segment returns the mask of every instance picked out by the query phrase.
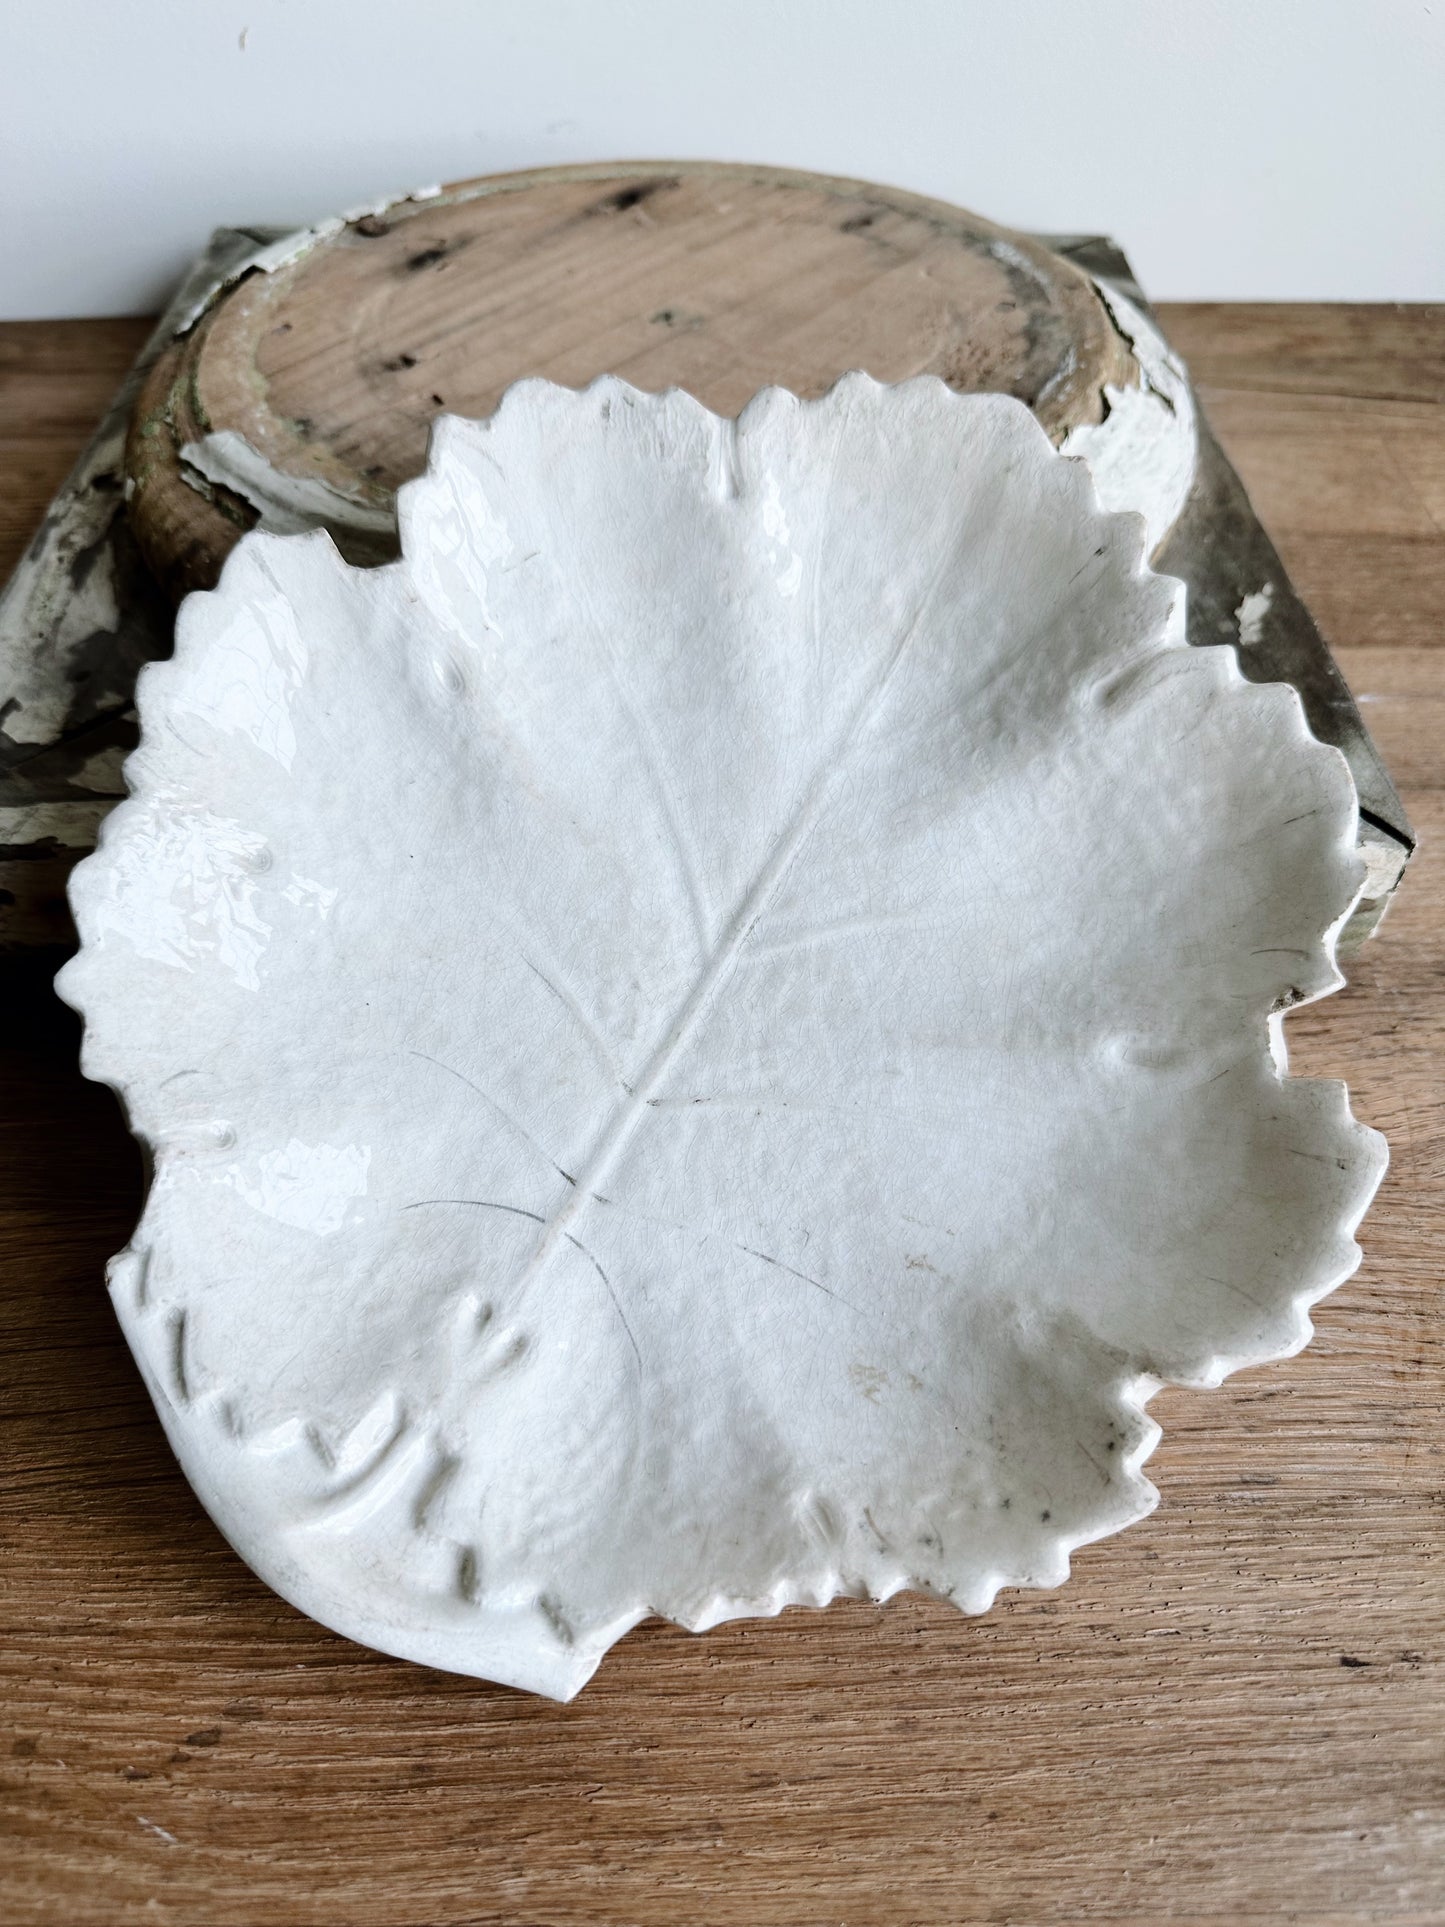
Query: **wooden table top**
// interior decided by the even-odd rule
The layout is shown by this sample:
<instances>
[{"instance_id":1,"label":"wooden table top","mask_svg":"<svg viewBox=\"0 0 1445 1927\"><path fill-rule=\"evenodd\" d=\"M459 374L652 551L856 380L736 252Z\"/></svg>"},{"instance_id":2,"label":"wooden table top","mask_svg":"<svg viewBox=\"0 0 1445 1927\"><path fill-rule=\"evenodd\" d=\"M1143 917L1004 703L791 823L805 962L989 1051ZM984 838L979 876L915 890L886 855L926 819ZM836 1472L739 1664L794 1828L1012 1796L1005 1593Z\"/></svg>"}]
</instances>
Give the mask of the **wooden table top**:
<instances>
[{"instance_id":1,"label":"wooden table top","mask_svg":"<svg viewBox=\"0 0 1445 1927\"><path fill-rule=\"evenodd\" d=\"M1007 1595L979 1621L917 1597L727 1626L698 1637L655 1622L629 1636L568 1708L370 1654L306 1621L264 1588L226 1547L183 1482L111 1315L101 1265L127 1239L140 1197L140 1163L110 1095L78 1077L75 1026L33 961L0 970L4 1097L0 1110L0 1916L13 1923L337 1923L869 1923L1437 1923L1445 1921L1445 1219L1445 309L1187 305L1162 310L1214 423L1359 699L1423 840L1396 904L1340 995L1289 1020L1295 1069L1348 1077L1358 1115L1389 1135L1393 1166L1363 1229L1364 1268L1317 1312L1318 1339L1296 1360L1244 1373L1217 1392L1160 1395L1159 1511L1121 1537L1082 1551L1062 1592ZM0 325L0 577L8 570L145 333L141 321Z\"/></svg>"}]
</instances>

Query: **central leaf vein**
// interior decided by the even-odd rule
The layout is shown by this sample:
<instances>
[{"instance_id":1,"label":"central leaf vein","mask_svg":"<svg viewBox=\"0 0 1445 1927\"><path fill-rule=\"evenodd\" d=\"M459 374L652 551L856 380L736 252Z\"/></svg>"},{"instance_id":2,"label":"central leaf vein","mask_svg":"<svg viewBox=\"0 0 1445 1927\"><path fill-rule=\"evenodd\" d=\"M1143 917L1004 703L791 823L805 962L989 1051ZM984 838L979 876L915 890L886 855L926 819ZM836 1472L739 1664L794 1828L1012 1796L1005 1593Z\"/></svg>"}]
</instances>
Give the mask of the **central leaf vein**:
<instances>
[{"instance_id":1,"label":"central leaf vein","mask_svg":"<svg viewBox=\"0 0 1445 1927\"><path fill-rule=\"evenodd\" d=\"M576 1185L545 1224L516 1282L517 1293L524 1292L547 1264L616 1161L649 1109L651 1096L698 1025L801 848L823 814L854 753L878 714L899 667L953 559L952 545L945 545L943 556L881 668L855 706L835 741L815 765L813 777L792 819L777 838L770 853L625 1101L618 1106L598 1139L591 1156L576 1173Z\"/></svg>"}]
</instances>

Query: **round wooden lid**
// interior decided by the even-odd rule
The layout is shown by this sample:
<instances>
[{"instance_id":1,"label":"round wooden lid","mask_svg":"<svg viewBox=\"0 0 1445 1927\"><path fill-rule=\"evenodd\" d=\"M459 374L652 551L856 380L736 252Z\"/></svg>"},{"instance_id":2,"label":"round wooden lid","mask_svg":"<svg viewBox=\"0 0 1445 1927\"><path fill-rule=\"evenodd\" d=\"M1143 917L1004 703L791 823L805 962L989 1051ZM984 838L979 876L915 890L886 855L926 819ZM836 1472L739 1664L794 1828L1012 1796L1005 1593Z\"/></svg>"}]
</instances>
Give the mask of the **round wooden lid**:
<instances>
[{"instance_id":1,"label":"round wooden lid","mask_svg":"<svg viewBox=\"0 0 1445 1927\"><path fill-rule=\"evenodd\" d=\"M176 595L213 584L228 551L265 510L268 526L324 522L358 561L395 551L389 518L396 485L422 470L430 421L440 412L486 416L512 381L534 374L575 386L610 371L649 391L680 385L719 413L734 414L766 384L814 397L853 367L887 382L930 371L960 390L1009 392L1029 404L1057 443L1075 426L1101 419L1104 383L1138 381L1133 354L1087 275L1032 240L941 202L858 182L751 166L636 163L561 168L492 177L325 227L280 265L244 275L156 362L136 407L127 450L131 524L153 572Z\"/></svg>"}]
</instances>

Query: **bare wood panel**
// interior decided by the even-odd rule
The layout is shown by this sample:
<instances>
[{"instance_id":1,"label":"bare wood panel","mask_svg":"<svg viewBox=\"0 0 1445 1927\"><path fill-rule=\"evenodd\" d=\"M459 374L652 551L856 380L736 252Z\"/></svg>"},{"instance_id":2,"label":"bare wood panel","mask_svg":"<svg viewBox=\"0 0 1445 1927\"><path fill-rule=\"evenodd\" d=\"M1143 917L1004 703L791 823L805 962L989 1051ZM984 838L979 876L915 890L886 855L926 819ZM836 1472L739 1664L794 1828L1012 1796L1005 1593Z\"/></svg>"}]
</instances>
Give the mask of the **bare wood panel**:
<instances>
[{"instance_id":1,"label":"bare wood panel","mask_svg":"<svg viewBox=\"0 0 1445 1927\"><path fill-rule=\"evenodd\" d=\"M1290 447L1385 431L1348 379L1368 358L1359 310L1238 310L1235 365L1288 367L1292 342L1307 341L1314 395L1339 394L1333 431L1280 405L1262 439L1230 446L1249 483L1275 489L1282 549L1299 544L1333 613L1330 634L1422 832L1422 851L1347 992L1290 1020L1295 1068L1350 1077L1358 1113L1390 1134L1394 1164L1364 1229L1365 1268L1319 1310L1313 1347L1211 1393L1161 1395L1160 1511L1121 1538L1081 1552L1062 1592L1011 1596L977 1622L917 1599L728 1627L697 1637L652 1624L626 1639L568 1709L370 1655L306 1622L261 1587L219 1540L177 1472L105 1302L99 1266L128 1233L139 1192L138 1161L110 1098L74 1073L74 1032L34 962L10 968L0 1003L0 1346L0 1916L59 1927L521 1923L1109 1923L1195 1927L1293 1920L1311 1927L1420 1927L1445 1920L1445 1079L1445 652L1397 639L1425 617L1392 557L1404 542L1439 568L1445 537L1418 528L1418 498L1362 455L1355 515L1333 480L1316 500ZM0 329L0 518L31 523L45 505L37 469L67 462L84 424L62 424L45 372L29 379L15 330ZM1421 403L1411 438L1426 473L1445 448L1445 410ZM1421 385L1386 310L1380 322L1392 386ZM1209 354L1231 363L1230 311L1210 310Z\"/></svg>"},{"instance_id":2,"label":"bare wood panel","mask_svg":"<svg viewBox=\"0 0 1445 1927\"><path fill-rule=\"evenodd\" d=\"M1376 741L1402 791L1439 790L1445 782L1445 761L1440 752L1445 741L1445 678L1441 675L1439 654L1429 648L1365 647L1338 650L1337 658Z\"/></svg>"},{"instance_id":3,"label":"bare wood panel","mask_svg":"<svg viewBox=\"0 0 1445 1927\"><path fill-rule=\"evenodd\" d=\"M0 324L0 581L6 579L39 525L41 517L95 423L122 383L152 324L143 318L12 323Z\"/></svg>"},{"instance_id":4,"label":"bare wood panel","mask_svg":"<svg viewBox=\"0 0 1445 1927\"><path fill-rule=\"evenodd\" d=\"M1375 401L1411 400L1434 404L1445 402L1445 312L1436 304L1172 303L1166 309L1169 334L1191 365L1196 379L1206 384L1276 394L1309 393Z\"/></svg>"},{"instance_id":5,"label":"bare wood panel","mask_svg":"<svg viewBox=\"0 0 1445 1927\"><path fill-rule=\"evenodd\" d=\"M1445 395L1445 306L1419 306L1162 304L1163 325L1188 362L1209 418L1333 653L1354 648L1431 648L1445 642L1445 446L1440 424ZM1379 359L1371 363L1366 345L1372 316L1380 339ZM1377 717L1367 708L1365 723L1373 734Z\"/></svg>"}]
</instances>

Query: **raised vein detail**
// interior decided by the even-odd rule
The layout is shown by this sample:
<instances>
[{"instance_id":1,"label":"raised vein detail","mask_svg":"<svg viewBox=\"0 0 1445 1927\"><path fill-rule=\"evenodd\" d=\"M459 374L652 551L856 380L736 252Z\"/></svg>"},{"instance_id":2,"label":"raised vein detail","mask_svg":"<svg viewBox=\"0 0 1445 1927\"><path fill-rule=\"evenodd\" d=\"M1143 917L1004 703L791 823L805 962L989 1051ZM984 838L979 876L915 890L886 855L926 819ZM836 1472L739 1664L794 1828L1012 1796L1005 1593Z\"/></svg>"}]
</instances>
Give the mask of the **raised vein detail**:
<instances>
[{"instance_id":1,"label":"raised vein detail","mask_svg":"<svg viewBox=\"0 0 1445 1927\"><path fill-rule=\"evenodd\" d=\"M649 1108L649 1099L704 1014L806 838L810 834L845 771L855 747L866 734L952 560L952 549L947 549L873 684L865 691L832 748L820 760L800 806L781 835L631 1091L602 1132L590 1158L577 1173L576 1186L547 1222L517 1280L517 1291L525 1291L549 1261L561 1241L570 1236L570 1225L585 1210Z\"/></svg>"}]
</instances>

